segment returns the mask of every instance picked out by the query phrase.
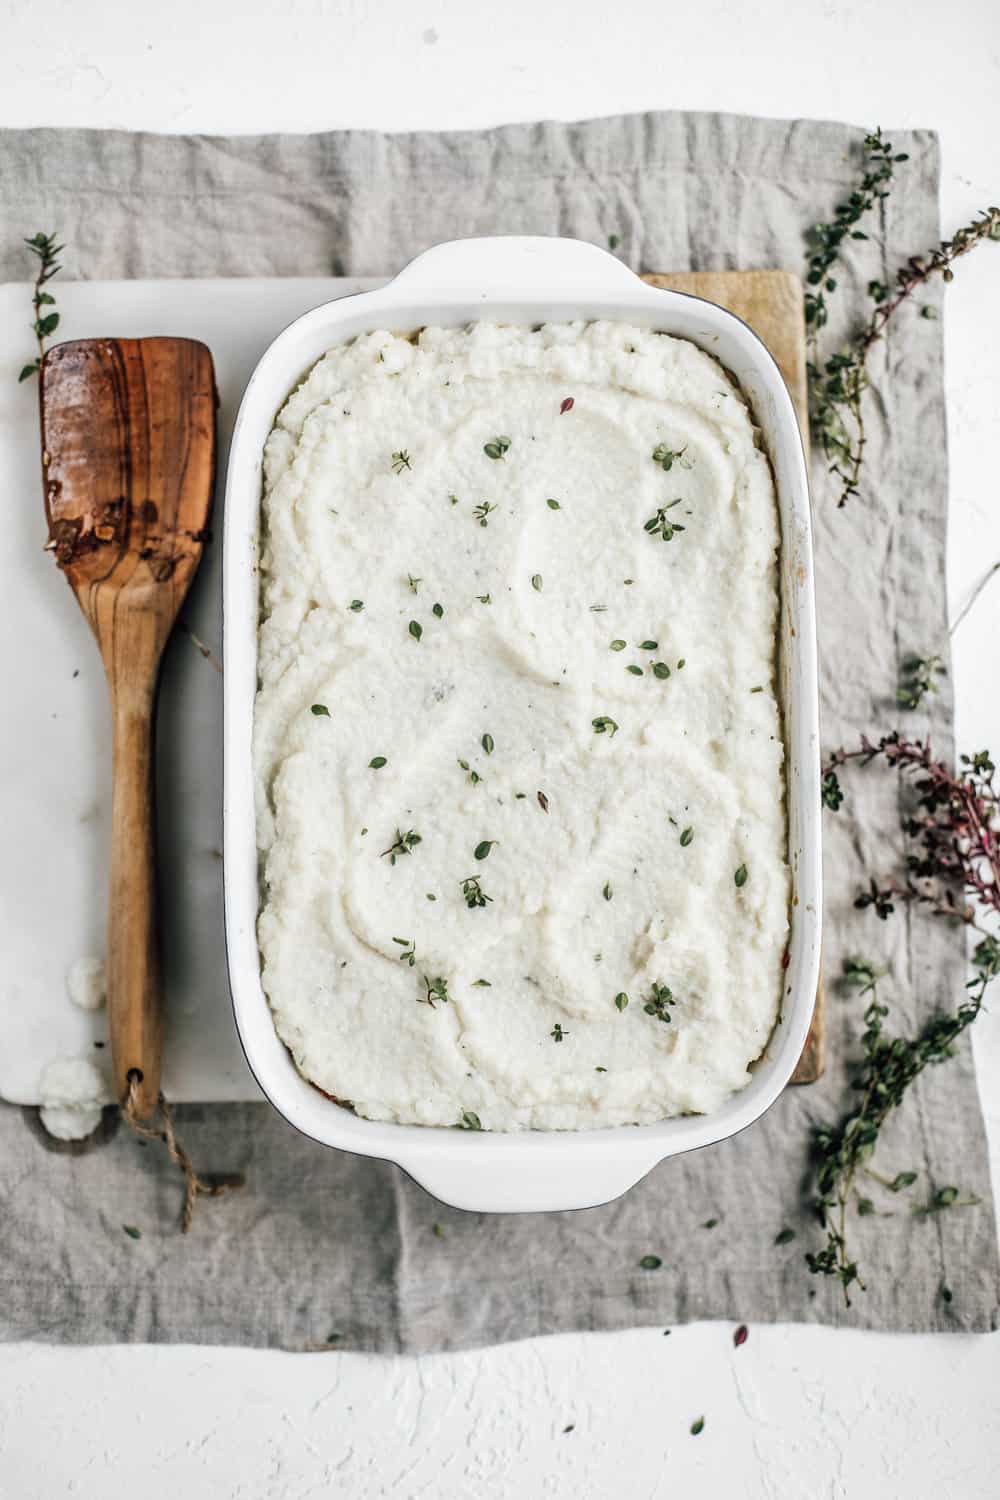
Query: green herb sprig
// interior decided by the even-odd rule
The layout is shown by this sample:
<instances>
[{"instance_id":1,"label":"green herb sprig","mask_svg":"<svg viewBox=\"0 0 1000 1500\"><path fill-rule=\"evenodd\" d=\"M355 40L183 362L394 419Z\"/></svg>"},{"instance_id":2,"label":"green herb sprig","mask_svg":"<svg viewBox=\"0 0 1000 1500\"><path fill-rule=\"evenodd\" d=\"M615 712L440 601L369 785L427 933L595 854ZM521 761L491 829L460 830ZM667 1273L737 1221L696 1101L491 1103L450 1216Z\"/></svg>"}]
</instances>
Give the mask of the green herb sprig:
<instances>
[{"instance_id":1,"label":"green herb sprig","mask_svg":"<svg viewBox=\"0 0 1000 1500\"><path fill-rule=\"evenodd\" d=\"M668 1025L671 1021L670 1008L675 1006L677 1002L669 987L659 982L654 982L650 992L643 1004L643 1010L647 1014Z\"/></svg>"},{"instance_id":2,"label":"green herb sprig","mask_svg":"<svg viewBox=\"0 0 1000 1500\"><path fill-rule=\"evenodd\" d=\"M23 241L37 258L39 263L33 286L32 303L34 314L32 329L37 342L38 352L36 359L22 367L18 377L20 383L39 372L45 352L45 340L59 327L60 315L55 309L55 297L45 288L61 269L58 258L65 246L56 243L57 235L39 233Z\"/></svg>"},{"instance_id":3,"label":"green herb sprig","mask_svg":"<svg viewBox=\"0 0 1000 1500\"><path fill-rule=\"evenodd\" d=\"M938 692L938 679L946 674L946 668L941 656L934 655L924 658L913 653L903 657L899 687L897 691L897 702L900 707L909 710L916 710L927 695Z\"/></svg>"},{"instance_id":4,"label":"green herb sprig","mask_svg":"<svg viewBox=\"0 0 1000 1500\"><path fill-rule=\"evenodd\" d=\"M390 864L394 866L398 858L411 854L414 848L422 842L422 838L419 833L411 829L403 833L397 827L394 841L386 850L382 851L380 857L389 857Z\"/></svg>"},{"instance_id":5,"label":"green herb sprig","mask_svg":"<svg viewBox=\"0 0 1000 1500\"><path fill-rule=\"evenodd\" d=\"M865 136L863 143L863 173L860 183L836 209L832 222L815 224L810 233L813 249L808 261L806 280L808 288L804 300L807 331L812 341L828 319L826 294L836 291L837 283L831 274L839 260L846 240L867 240L869 236L856 226L888 194L896 163L908 160L906 153L895 153L879 128Z\"/></svg>"},{"instance_id":6,"label":"green herb sprig","mask_svg":"<svg viewBox=\"0 0 1000 1500\"><path fill-rule=\"evenodd\" d=\"M678 498L658 508L654 515L644 523L644 531L651 536L659 536L663 541L668 542L674 538L675 534L685 531L686 527L680 523L669 519L668 512L683 502Z\"/></svg>"},{"instance_id":7,"label":"green herb sprig","mask_svg":"<svg viewBox=\"0 0 1000 1500\"><path fill-rule=\"evenodd\" d=\"M400 961L406 962L410 968L414 967L416 960L415 945L412 939L406 938L393 937L392 941L396 944L403 950L397 955Z\"/></svg>"},{"instance_id":8,"label":"green herb sprig","mask_svg":"<svg viewBox=\"0 0 1000 1500\"><path fill-rule=\"evenodd\" d=\"M905 738L895 731L874 742L863 736L857 750L835 752L823 772L823 803L835 812L845 800L838 775L850 761L868 766L878 761L911 778L918 807L903 823L911 843L906 856L904 878L881 883L873 877L854 903L887 921L898 903L917 903L937 917L961 921L980 933L965 994L955 1012L934 1015L913 1037L885 1035L883 1024L888 1013L877 992L885 972L867 960L855 958L845 964L844 981L870 999L864 1014L863 1055L853 1084L860 1098L836 1125L820 1125L815 1137L816 1209L827 1238L821 1249L806 1256L810 1271L839 1280L849 1306L851 1288L865 1286L848 1242L848 1213L859 1167L894 1193L913 1184L917 1174L908 1171L885 1180L868 1166L886 1119L904 1102L908 1089L928 1066L939 1065L953 1055L956 1041L978 1017L988 985L1000 975L1000 942L981 925L981 914L1000 915L1000 797L995 766L988 752L962 756L955 770L933 756L928 743ZM933 1212L959 1203L958 1191L945 1187L931 1203Z\"/></svg>"},{"instance_id":9,"label":"green herb sprig","mask_svg":"<svg viewBox=\"0 0 1000 1500\"><path fill-rule=\"evenodd\" d=\"M954 262L986 240L1000 240L1000 208L990 207L925 254L910 256L889 284L874 279L867 288L873 306L866 324L840 349L821 361L817 351L817 335L829 317L826 296L836 290L837 280L830 274L843 250L845 240L868 238L856 225L863 216L888 195L896 164L907 159L906 153L895 153L877 130L864 138L864 168L861 184L839 207L832 223L814 226L805 308L810 354L808 365L811 423L839 488L837 504L841 507L859 494L866 447L864 397L869 384L868 358L892 317L916 291L938 275L947 283L954 278Z\"/></svg>"},{"instance_id":10,"label":"green herb sprig","mask_svg":"<svg viewBox=\"0 0 1000 1500\"><path fill-rule=\"evenodd\" d=\"M448 992L447 980L442 977L429 978L426 974L421 976L425 989L425 994L419 998L420 1003L426 1004L432 1009L436 1008L436 1002L448 1003L451 998Z\"/></svg>"},{"instance_id":11,"label":"green herb sprig","mask_svg":"<svg viewBox=\"0 0 1000 1500\"><path fill-rule=\"evenodd\" d=\"M672 450L666 443L661 443L652 451L652 460L666 472L670 472L676 463L679 468L690 470L693 466L693 461L686 457L686 445L678 450Z\"/></svg>"},{"instance_id":12,"label":"green herb sprig","mask_svg":"<svg viewBox=\"0 0 1000 1500\"><path fill-rule=\"evenodd\" d=\"M909 1088L928 1066L938 1065L954 1055L955 1042L978 1017L987 987L1000 973L1000 944L988 935L978 944L973 955L973 978L969 981L965 998L954 1013L934 1016L912 1037L885 1035L883 1024L890 1009L879 1000L875 983L867 987L872 996L864 1013L863 1056L852 1085L860 1097L836 1125L818 1125L814 1138L815 1177L818 1194L813 1205L827 1239L820 1250L806 1254L807 1267L814 1274L837 1278L842 1287L846 1306L851 1306L851 1287L866 1288L848 1241L848 1208L855 1191L857 1173L873 1156L884 1122L902 1104ZM947 1201L937 1201L931 1211L959 1202L956 1189L954 1198L944 1189ZM908 1186L914 1174L899 1174L899 1186Z\"/></svg>"},{"instance_id":13,"label":"green herb sprig","mask_svg":"<svg viewBox=\"0 0 1000 1500\"><path fill-rule=\"evenodd\" d=\"M483 891L479 877L467 877L461 881L462 894L469 909L485 908L487 904L492 902L493 898Z\"/></svg>"}]
</instances>

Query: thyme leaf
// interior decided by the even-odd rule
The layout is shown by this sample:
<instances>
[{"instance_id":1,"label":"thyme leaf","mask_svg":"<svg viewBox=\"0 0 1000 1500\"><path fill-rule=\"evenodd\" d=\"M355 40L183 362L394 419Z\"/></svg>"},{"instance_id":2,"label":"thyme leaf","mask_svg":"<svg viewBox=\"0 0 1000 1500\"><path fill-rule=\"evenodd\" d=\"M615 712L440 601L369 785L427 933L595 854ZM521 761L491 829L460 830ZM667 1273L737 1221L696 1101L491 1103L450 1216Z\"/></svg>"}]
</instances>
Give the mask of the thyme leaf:
<instances>
[{"instance_id":1,"label":"thyme leaf","mask_svg":"<svg viewBox=\"0 0 1000 1500\"><path fill-rule=\"evenodd\" d=\"M494 899L483 892L479 877L466 877L461 883L462 893L469 909L483 908ZM477 983L485 983L485 981L477 981Z\"/></svg>"},{"instance_id":2,"label":"thyme leaf","mask_svg":"<svg viewBox=\"0 0 1000 1500\"><path fill-rule=\"evenodd\" d=\"M415 847L422 842L422 838L416 831L411 829L404 833L397 828L394 841L386 850L382 851L380 857L389 857L390 864L394 866L398 858L410 854Z\"/></svg>"},{"instance_id":3,"label":"thyme leaf","mask_svg":"<svg viewBox=\"0 0 1000 1500\"><path fill-rule=\"evenodd\" d=\"M684 531L686 527L678 522L669 520L668 512L681 503L682 499L678 498L659 508L644 524L644 531L651 536L658 536L665 542L671 541L676 534Z\"/></svg>"},{"instance_id":4,"label":"thyme leaf","mask_svg":"<svg viewBox=\"0 0 1000 1500\"><path fill-rule=\"evenodd\" d=\"M436 1001L446 1003L450 1001L450 997L446 980L439 976L433 979L425 975L421 975L422 981L425 987L425 995L419 998L419 1003L424 1003L436 1009Z\"/></svg>"},{"instance_id":5,"label":"thyme leaf","mask_svg":"<svg viewBox=\"0 0 1000 1500\"><path fill-rule=\"evenodd\" d=\"M693 461L686 457L686 445L678 450L672 450L666 443L660 443L653 451L652 456L653 462L659 465L665 472L669 472L675 463L681 468L690 470L693 466Z\"/></svg>"},{"instance_id":6,"label":"thyme leaf","mask_svg":"<svg viewBox=\"0 0 1000 1500\"><path fill-rule=\"evenodd\" d=\"M58 311L42 312L45 307L55 308L55 298L44 288L61 269L58 257L65 247L56 243L57 235L39 233L23 241L39 262L33 286L32 303L34 318L32 325L38 352L35 359L21 368L18 379L21 383L39 372L45 352L45 340L59 327L60 317Z\"/></svg>"},{"instance_id":7,"label":"thyme leaf","mask_svg":"<svg viewBox=\"0 0 1000 1500\"><path fill-rule=\"evenodd\" d=\"M401 961L405 962L412 968L415 964L415 946L412 939L406 938L393 937L392 941L404 950L397 956Z\"/></svg>"},{"instance_id":8,"label":"thyme leaf","mask_svg":"<svg viewBox=\"0 0 1000 1500\"><path fill-rule=\"evenodd\" d=\"M677 1002L669 987L658 982L654 982L648 997L643 1004L643 1009L646 1014L654 1017L665 1024L669 1024L672 1019L668 1008L675 1006Z\"/></svg>"}]
</instances>

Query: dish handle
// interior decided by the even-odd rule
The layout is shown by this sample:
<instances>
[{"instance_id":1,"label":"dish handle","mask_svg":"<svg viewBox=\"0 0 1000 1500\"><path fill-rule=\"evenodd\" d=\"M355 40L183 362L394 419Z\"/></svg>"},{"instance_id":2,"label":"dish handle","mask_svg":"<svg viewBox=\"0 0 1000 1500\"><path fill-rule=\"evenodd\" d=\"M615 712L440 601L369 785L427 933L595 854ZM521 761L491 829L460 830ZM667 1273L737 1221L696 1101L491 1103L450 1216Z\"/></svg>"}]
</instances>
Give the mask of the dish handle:
<instances>
[{"instance_id":1,"label":"dish handle","mask_svg":"<svg viewBox=\"0 0 1000 1500\"><path fill-rule=\"evenodd\" d=\"M649 1172L667 1152L594 1161L582 1155L579 1162L556 1159L537 1161L492 1156L488 1140L469 1140L470 1150L442 1157L421 1153L409 1161L403 1153L395 1160L423 1188L446 1205L472 1212L547 1212L573 1210L599 1206L620 1197Z\"/></svg>"},{"instance_id":2,"label":"dish handle","mask_svg":"<svg viewBox=\"0 0 1000 1500\"><path fill-rule=\"evenodd\" d=\"M635 287L640 279L612 254L592 244L571 238L532 236L499 236L457 240L439 244L418 255L397 274L392 284L439 298L442 293L465 300L471 296L483 300L517 294L537 296L555 287L562 293L575 291L590 293Z\"/></svg>"}]
</instances>

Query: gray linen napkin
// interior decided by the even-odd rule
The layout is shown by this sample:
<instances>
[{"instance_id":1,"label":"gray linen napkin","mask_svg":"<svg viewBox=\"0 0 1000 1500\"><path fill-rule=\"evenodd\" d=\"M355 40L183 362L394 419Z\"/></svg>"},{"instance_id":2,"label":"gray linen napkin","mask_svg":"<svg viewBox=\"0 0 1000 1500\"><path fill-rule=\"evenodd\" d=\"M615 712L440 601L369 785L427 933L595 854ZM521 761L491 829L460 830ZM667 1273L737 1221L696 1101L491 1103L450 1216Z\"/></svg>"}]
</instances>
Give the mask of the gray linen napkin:
<instances>
[{"instance_id":1,"label":"gray linen napkin","mask_svg":"<svg viewBox=\"0 0 1000 1500\"><path fill-rule=\"evenodd\" d=\"M893 1198L894 1216L859 1220L852 1233L869 1285L846 1314L837 1286L809 1277L802 1256L818 1234L801 1202L810 1125L842 1108L845 1059L859 1031L859 1002L829 987L830 1067L821 1085L788 1090L769 1115L734 1140L664 1164L616 1204L579 1213L483 1218L443 1208L392 1166L331 1152L299 1136L265 1104L191 1107L178 1111L182 1136L198 1163L247 1172L248 1190L219 1204L203 1204L188 1238L176 1230L180 1182L161 1150L110 1124L106 1141L80 1155L52 1147L26 1112L0 1105L0 1331L4 1337L80 1342L171 1341L413 1352L452 1349L571 1329L607 1329L708 1318L812 1321L891 1329L987 1329L997 1321L998 1265L985 1145L969 1048L922 1080L879 1151L883 1170L919 1169L919 1193L952 1182L979 1196L982 1206L919 1218ZM496 232L575 235L604 245L616 233L623 258L637 270L803 267L803 229L828 214L855 180L861 132L846 126L697 114L653 114L572 124L546 123L475 132L391 136L354 132L224 139L52 130L0 132L0 271L7 280L26 277L19 236L55 226L66 243L66 274L83 278L391 273L417 251L446 238ZM815 472L824 739L830 747L892 722L900 656L937 647L945 628L946 447L940 323L901 315L876 362L865 498L837 512L820 463ZM852 906L863 862L881 870L899 848L898 783L876 770L852 776L848 807L826 821L827 975L858 950L892 966L892 1023L903 1027L958 999L965 976L962 934L925 920L881 922ZM839 317L858 316L867 280L938 240L936 137L909 131L896 139L911 157L868 242L853 244L840 279ZM951 753L951 698L948 686L913 723ZM797 1229L792 1243L773 1244L783 1225ZM639 1268L645 1254L662 1257L658 1271ZM122 1223L142 1225L141 1241L124 1236Z\"/></svg>"}]
</instances>

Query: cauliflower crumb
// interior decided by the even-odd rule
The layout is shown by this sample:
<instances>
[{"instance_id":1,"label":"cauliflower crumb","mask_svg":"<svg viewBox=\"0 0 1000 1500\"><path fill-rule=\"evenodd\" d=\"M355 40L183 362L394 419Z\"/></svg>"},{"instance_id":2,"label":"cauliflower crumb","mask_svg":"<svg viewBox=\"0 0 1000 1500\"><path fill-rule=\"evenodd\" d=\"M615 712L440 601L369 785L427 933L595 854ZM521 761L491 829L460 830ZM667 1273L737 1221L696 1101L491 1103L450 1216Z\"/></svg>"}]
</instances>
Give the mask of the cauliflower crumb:
<instances>
[{"instance_id":1,"label":"cauliflower crumb","mask_svg":"<svg viewBox=\"0 0 1000 1500\"><path fill-rule=\"evenodd\" d=\"M94 1131L100 1122L102 1108L107 1096L102 1077L93 1063L86 1059L54 1059L43 1070L40 1086L42 1122L49 1134L60 1140L83 1139Z\"/></svg>"},{"instance_id":2,"label":"cauliflower crumb","mask_svg":"<svg viewBox=\"0 0 1000 1500\"><path fill-rule=\"evenodd\" d=\"M104 1006L106 999L106 978L104 961L99 957L87 956L78 959L71 964L67 974L67 988L70 1000L82 1010L93 1012Z\"/></svg>"}]
</instances>

